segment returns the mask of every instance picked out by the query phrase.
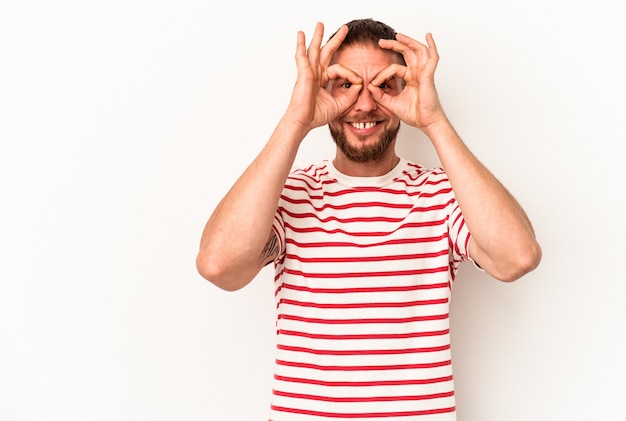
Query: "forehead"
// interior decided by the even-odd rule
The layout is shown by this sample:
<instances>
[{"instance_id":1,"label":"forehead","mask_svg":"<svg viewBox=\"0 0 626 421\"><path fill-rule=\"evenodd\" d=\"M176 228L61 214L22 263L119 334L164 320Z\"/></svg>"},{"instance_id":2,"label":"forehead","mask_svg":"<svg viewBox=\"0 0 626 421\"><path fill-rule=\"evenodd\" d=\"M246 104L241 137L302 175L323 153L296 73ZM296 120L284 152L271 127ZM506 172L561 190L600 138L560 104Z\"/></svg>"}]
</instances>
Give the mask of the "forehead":
<instances>
[{"instance_id":1,"label":"forehead","mask_svg":"<svg viewBox=\"0 0 626 421\"><path fill-rule=\"evenodd\" d=\"M356 44L348 46L342 48L333 55L332 64L339 64L350 69L362 77L373 77L389 65L394 63L399 64L400 60L395 52L382 49L379 46Z\"/></svg>"}]
</instances>

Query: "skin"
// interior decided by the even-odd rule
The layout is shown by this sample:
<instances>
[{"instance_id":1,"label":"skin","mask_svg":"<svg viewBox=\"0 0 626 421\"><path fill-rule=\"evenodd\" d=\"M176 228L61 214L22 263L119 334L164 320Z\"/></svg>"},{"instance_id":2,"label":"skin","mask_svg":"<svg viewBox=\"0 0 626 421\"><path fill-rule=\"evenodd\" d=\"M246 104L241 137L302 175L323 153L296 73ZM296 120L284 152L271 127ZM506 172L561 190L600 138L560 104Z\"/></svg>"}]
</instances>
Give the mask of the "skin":
<instances>
[{"instance_id":1,"label":"skin","mask_svg":"<svg viewBox=\"0 0 626 421\"><path fill-rule=\"evenodd\" d=\"M329 127L338 147L334 165L345 174L362 176L383 175L395 166L399 160L395 153L395 141L401 119L377 103L368 89L361 89L354 104L343 114L329 123ZM334 61L355 72L368 86L381 70L386 68L395 57L392 53L373 46L356 46L352 48L344 48L334 55ZM380 84L381 90L391 96L400 95L403 86L400 78L392 77ZM351 84L348 80L337 79L329 83L328 89L333 97L342 97ZM340 138L347 145L341 146Z\"/></svg>"},{"instance_id":2,"label":"skin","mask_svg":"<svg viewBox=\"0 0 626 421\"><path fill-rule=\"evenodd\" d=\"M398 127L400 121L420 129L429 137L447 173L473 238L470 244L470 255L490 276L503 281L513 281L534 269L541 261L541 251L528 218L517 202L493 175L478 161L461 140L444 113L435 87L434 76L439 57L432 35L426 34L426 45L399 33L396 40L380 40L377 46L353 45L339 48L348 31L345 25L322 47L324 25L318 23L307 50L303 31L298 33L296 51L297 79L287 110L263 149L218 205L205 226L197 259L197 268L201 275L222 289L237 290L248 284L264 265L278 256L278 242L271 228L280 195L301 143L310 130L328 124L332 131L343 134L347 144L357 151L369 148L380 142L384 134ZM344 174L356 176L380 176L391 170L398 162L394 137L388 147L363 162L355 161L338 146L333 165ZM393 52L402 54L406 62L404 67ZM376 123L360 127L357 123Z\"/></svg>"},{"instance_id":3,"label":"skin","mask_svg":"<svg viewBox=\"0 0 626 421\"><path fill-rule=\"evenodd\" d=\"M337 137L344 138L347 145L355 154L364 150L373 151L382 143L386 143L383 138L389 140L389 147L374 156L370 153L367 162L357 161L346 153L345 148L338 147L336 156L333 163L337 169L347 175L360 176L374 176L386 174L398 163L399 159L395 152L396 135L400 125L400 119L394 114L376 102L368 89L361 89L354 104L344 113L329 123L329 127L337 143ZM334 62L349 69L361 77L366 86L370 85L379 72L388 67L390 63L395 61L393 54L374 46L356 46L343 49L334 55ZM402 90L402 84L400 78L391 77L380 83L380 90L391 96L399 95ZM332 96L339 98L345 94L351 82L341 79L336 79L329 84L329 90Z\"/></svg>"}]
</instances>

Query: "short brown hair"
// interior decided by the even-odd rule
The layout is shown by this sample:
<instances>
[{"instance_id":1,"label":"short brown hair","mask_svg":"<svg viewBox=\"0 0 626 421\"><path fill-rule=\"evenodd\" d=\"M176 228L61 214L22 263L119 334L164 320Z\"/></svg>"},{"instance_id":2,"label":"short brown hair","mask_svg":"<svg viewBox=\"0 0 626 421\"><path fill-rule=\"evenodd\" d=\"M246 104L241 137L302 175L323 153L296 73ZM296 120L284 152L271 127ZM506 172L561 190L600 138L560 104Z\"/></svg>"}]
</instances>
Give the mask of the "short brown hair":
<instances>
[{"instance_id":1,"label":"short brown hair","mask_svg":"<svg viewBox=\"0 0 626 421\"><path fill-rule=\"evenodd\" d=\"M348 26L348 32L338 51L345 47L352 45L370 45L378 47L378 41L381 39L388 39L395 40L397 32L393 28L382 22L369 18L364 19L355 19L345 24ZM406 64L402 54L388 50L398 55L400 62L404 65ZM331 39L337 32L337 31L330 36Z\"/></svg>"}]
</instances>

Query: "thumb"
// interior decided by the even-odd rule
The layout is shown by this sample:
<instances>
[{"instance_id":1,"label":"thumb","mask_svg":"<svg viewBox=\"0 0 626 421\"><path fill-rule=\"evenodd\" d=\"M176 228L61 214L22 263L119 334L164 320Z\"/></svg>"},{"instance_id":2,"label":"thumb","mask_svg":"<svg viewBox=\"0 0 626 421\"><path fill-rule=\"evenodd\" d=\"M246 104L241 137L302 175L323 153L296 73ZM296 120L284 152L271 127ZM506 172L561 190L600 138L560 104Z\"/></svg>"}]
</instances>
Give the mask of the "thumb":
<instances>
[{"instance_id":1,"label":"thumb","mask_svg":"<svg viewBox=\"0 0 626 421\"><path fill-rule=\"evenodd\" d=\"M390 109L392 105L391 103L392 97L384 92L384 90L374 84L370 83L367 87L371 94L374 101L381 105L385 108Z\"/></svg>"},{"instance_id":2,"label":"thumb","mask_svg":"<svg viewBox=\"0 0 626 421\"><path fill-rule=\"evenodd\" d=\"M343 95L339 95L336 100L339 106L342 110L346 110L353 104L358 100L359 92L363 89L363 85L359 80L359 83L353 83Z\"/></svg>"}]
</instances>

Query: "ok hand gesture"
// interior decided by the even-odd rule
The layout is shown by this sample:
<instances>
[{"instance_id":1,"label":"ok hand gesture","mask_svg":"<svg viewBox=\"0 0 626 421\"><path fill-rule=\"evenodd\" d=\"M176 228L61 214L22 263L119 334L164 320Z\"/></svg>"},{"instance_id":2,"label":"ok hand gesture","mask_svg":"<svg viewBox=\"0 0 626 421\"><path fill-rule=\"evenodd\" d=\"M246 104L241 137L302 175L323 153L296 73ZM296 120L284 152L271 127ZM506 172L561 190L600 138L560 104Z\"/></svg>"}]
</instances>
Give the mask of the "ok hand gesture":
<instances>
[{"instance_id":1,"label":"ok hand gesture","mask_svg":"<svg viewBox=\"0 0 626 421\"><path fill-rule=\"evenodd\" d=\"M372 81L368 87L376 101L410 125L424 130L433 124L446 119L444 112L440 104L434 81L434 74L439 58L435 43L430 32L426 37L427 46L405 35L397 34L396 40L379 40L379 46L402 54L407 65L393 64L382 70ZM401 93L396 96L389 95L379 88L384 82L396 77L404 80L405 86Z\"/></svg>"},{"instance_id":2,"label":"ok hand gesture","mask_svg":"<svg viewBox=\"0 0 626 421\"><path fill-rule=\"evenodd\" d=\"M298 32L296 56L298 75L286 115L293 122L299 125L306 131L327 124L345 112L356 100L359 92L362 88L362 79L352 71L340 65L329 65L333 55L341 45L348 31L347 25L342 26L337 32L325 45L321 47L324 29L323 24L318 23L308 50L306 49L304 32ZM328 82L340 78L347 80L351 85L346 94L335 98L325 89Z\"/></svg>"}]
</instances>

